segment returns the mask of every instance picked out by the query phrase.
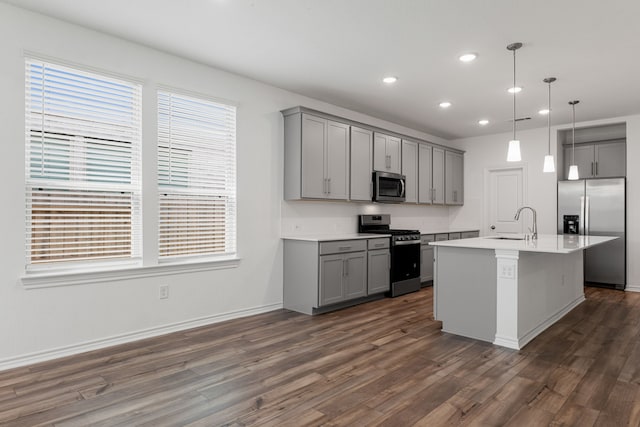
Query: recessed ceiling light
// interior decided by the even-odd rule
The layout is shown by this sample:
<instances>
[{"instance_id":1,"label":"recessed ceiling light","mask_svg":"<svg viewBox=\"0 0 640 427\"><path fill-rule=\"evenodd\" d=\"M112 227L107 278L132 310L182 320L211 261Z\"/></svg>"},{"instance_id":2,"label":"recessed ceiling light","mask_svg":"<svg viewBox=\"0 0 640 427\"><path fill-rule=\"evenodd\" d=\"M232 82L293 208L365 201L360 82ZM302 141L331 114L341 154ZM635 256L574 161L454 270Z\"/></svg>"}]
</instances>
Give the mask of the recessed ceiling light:
<instances>
[{"instance_id":1,"label":"recessed ceiling light","mask_svg":"<svg viewBox=\"0 0 640 427\"><path fill-rule=\"evenodd\" d=\"M445 101L446 102L442 102L438 105L442 108L448 108L452 105L451 102Z\"/></svg>"},{"instance_id":2,"label":"recessed ceiling light","mask_svg":"<svg viewBox=\"0 0 640 427\"><path fill-rule=\"evenodd\" d=\"M537 112L541 115L545 115L549 114L550 110L548 109L542 109Z\"/></svg>"},{"instance_id":3,"label":"recessed ceiling light","mask_svg":"<svg viewBox=\"0 0 640 427\"><path fill-rule=\"evenodd\" d=\"M489 120L485 119L482 119L478 121L478 124L481 126L485 126L485 125L489 124Z\"/></svg>"},{"instance_id":4,"label":"recessed ceiling light","mask_svg":"<svg viewBox=\"0 0 640 427\"><path fill-rule=\"evenodd\" d=\"M517 86L515 87L509 88L508 91L510 93L517 93L521 92L522 88Z\"/></svg>"},{"instance_id":5,"label":"recessed ceiling light","mask_svg":"<svg viewBox=\"0 0 640 427\"><path fill-rule=\"evenodd\" d=\"M459 59L462 62L470 62L476 59L477 58L477 54L473 53L467 53L460 56Z\"/></svg>"},{"instance_id":6,"label":"recessed ceiling light","mask_svg":"<svg viewBox=\"0 0 640 427\"><path fill-rule=\"evenodd\" d=\"M397 82L398 78L394 76L388 76L383 78L383 82L387 84L391 84Z\"/></svg>"}]
</instances>

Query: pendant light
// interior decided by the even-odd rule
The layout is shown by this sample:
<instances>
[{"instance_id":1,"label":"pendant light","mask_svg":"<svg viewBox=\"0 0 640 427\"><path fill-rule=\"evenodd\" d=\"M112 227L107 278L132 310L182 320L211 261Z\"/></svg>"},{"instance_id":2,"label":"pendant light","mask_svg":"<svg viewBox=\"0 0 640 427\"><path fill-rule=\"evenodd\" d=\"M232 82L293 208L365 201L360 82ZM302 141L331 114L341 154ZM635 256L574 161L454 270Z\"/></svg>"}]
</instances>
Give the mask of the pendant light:
<instances>
[{"instance_id":1,"label":"pendant light","mask_svg":"<svg viewBox=\"0 0 640 427\"><path fill-rule=\"evenodd\" d=\"M575 162L575 105L579 103L579 100L575 100L568 103L572 106L572 124L573 122L572 129L572 162L570 166L568 176L568 180L578 180L579 178L578 167Z\"/></svg>"},{"instance_id":2,"label":"pendant light","mask_svg":"<svg viewBox=\"0 0 640 427\"><path fill-rule=\"evenodd\" d=\"M516 139L516 86L516 50L522 47L522 43L517 42L517 43L508 44L507 49L513 52L513 99L513 139L509 141L507 160L509 162L514 162L521 161L520 145L520 141Z\"/></svg>"},{"instance_id":3,"label":"pendant light","mask_svg":"<svg viewBox=\"0 0 640 427\"><path fill-rule=\"evenodd\" d=\"M546 156L545 154L544 160L543 173L551 173L555 172L554 157L551 153L550 149L551 143L551 130L550 126L551 108L551 83L557 80L555 77L548 77L542 81L548 84L548 111L547 116L548 120L548 152Z\"/></svg>"}]
</instances>

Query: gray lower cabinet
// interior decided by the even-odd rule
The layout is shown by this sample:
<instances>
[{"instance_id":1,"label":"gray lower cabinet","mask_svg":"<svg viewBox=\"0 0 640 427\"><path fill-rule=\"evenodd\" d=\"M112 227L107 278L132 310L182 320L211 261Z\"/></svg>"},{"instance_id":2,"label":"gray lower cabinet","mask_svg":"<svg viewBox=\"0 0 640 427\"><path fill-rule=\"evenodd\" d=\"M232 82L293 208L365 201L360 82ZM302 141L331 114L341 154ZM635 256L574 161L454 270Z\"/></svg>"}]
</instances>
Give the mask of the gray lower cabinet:
<instances>
[{"instance_id":1,"label":"gray lower cabinet","mask_svg":"<svg viewBox=\"0 0 640 427\"><path fill-rule=\"evenodd\" d=\"M429 246L429 242L435 241L435 235L431 234L427 235L421 235L421 282L427 282L433 280L434 264L434 246Z\"/></svg>"},{"instance_id":2,"label":"gray lower cabinet","mask_svg":"<svg viewBox=\"0 0 640 427\"><path fill-rule=\"evenodd\" d=\"M461 232L461 238L464 239L471 238L475 238L479 237L479 231L469 231L465 232Z\"/></svg>"},{"instance_id":3,"label":"gray lower cabinet","mask_svg":"<svg viewBox=\"0 0 640 427\"><path fill-rule=\"evenodd\" d=\"M390 253L388 249L380 249L376 250L368 250L368 276L367 291L369 295L390 291Z\"/></svg>"},{"instance_id":4,"label":"gray lower cabinet","mask_svg":"<svg viewBox=\"0 0 640 427\"><path fill-rule=\"evenodd\" d=\"M351 299L365 296L367 292L366 269L366 251L344 254L326 255L320 256L320 267L319 306L324 306Z\"/></svg>"},{"instance_id":5,"label":"gray lower cabinet","mask_svg":"<svg viewBox=\"0 0 640 427\"><path fill-rule=\"evenodd\" d=\"M401 138L376 132L374 134L374 152L373 169L377 171L396 173L401 173Z\"/></svg>"},{"instance_id":6,"label":"gray lower cabinet","mask_svg":"<svg viewBox=\"0 0 640 427\"><path fill-rule=\"evenodd\" d=\"M284 308L307 314L312 314L330 310L332 305L343 306L351 300L357 300L368 295L378 294L389 290L389 273L390 259L388 238L365 239L326 241L321 242L310 240L284 239Z\"/></svg>"}]
</instances>

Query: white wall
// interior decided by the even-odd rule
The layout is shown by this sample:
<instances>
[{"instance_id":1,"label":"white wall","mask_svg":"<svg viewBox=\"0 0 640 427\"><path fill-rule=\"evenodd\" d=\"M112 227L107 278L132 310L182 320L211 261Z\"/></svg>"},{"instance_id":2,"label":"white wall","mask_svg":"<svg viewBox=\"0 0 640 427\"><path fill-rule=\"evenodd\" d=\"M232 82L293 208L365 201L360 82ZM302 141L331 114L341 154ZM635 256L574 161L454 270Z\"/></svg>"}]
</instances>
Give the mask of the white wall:
<instances>
[{"instance_id":1,"label":"white wall","mask_svg":"<svg viewBox=\"0 0 640 427\"><path fill-rule=\"evenodd\" d=\"M286 226L298 224L298 231L323 229L328 223L337 231L355 232L355 214L367 209L389 211L396 215L399 226L410 217L426 223L448 224L448 208L416 208L404 210L337 203L288 203L282 201L283 159L283 121L279 110L302 105L438 143L445 142L439 138L317 101L245 78L208 67L119 39L0 3L0 128L3 136L0 177L4 187L3 207L0 211L0 234L3 240L0 252L0 369L163 332L169 330L282 307L282 276L281 217ZM25 236L24 162L24 55L25 51L140 79L144 85L143 150L153 152L155 144L155 91L158 83L227 100L238 105L237 127L238 191L238 248L241 259L238 268L39 289L24 289L20 279L24 272ZM170 284L170 298L158 300L158 284ZM147 235L145 239L155 239L155 235Z\"/></svg>"},{"instance_id":2,"label":"white wall","mask_svg":"<svg viewBox=\"0 0 640 427\"><path fill-rule=\"evenodd\" d=\"M465 202L464 206L450 208L450 223L452 227L474 225L480 228L483 235L489 234L486 228L485 198L486 196L484 178L487 169L514 165L506 162L507 145L512 136L507 133L493 135L455 140L450 144L465 151L464 176ZM517 132L521 143L521 149L523 162L519 163L527 167L525 204L535 207L538 213L538 231L542 234L555 234L557 229L557 178L555 174L547 174L542 172L544 156L547 152L547 127ZM640 179L640 169L634 166L636 161L640 160L640 115L577 123L575 127L583 127L626 122L627 128L627 290L640 291L640 267L634 260L640 259L640 225L634 218L640 218L640 190L638 186ZM570 128L569 124L552 127L551 138L551 150L554 155L557 151L557 131ZM556 170L560 163L556 154Z\"/></svg>"}]
</instances>

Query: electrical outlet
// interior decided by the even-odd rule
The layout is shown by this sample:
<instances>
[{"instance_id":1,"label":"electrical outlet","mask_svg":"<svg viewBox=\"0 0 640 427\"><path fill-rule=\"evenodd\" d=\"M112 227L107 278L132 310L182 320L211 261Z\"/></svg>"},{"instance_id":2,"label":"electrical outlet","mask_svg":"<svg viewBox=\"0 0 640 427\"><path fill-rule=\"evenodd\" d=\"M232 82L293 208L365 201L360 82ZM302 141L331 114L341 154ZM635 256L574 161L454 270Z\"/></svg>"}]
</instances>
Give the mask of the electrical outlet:
<instances>
[{"instance_id":1,"label":"electrical outlet","mask_svg":"<svg viewBox=\"0 0 640 427\"><path fill-rule=\"evenodd\" d=\"M161 285L159 288L159 298L162 299L167 299L169 296L169 285L164 284L166 285Z\"/></svg>"}]
</instances>

